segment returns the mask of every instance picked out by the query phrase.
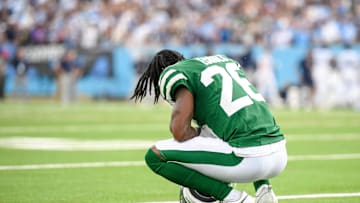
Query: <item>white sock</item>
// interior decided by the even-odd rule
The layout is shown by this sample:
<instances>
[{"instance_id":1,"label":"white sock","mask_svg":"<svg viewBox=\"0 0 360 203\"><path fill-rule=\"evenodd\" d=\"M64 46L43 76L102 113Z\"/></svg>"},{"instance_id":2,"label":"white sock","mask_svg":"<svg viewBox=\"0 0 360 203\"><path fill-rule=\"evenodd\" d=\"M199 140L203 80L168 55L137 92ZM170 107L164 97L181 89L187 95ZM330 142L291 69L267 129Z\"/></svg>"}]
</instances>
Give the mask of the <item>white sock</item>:
<instances>
[{"instance_id":1,"label":"white sock","mask_svg":"<svg viewBox=\"0 0 360 203\"><path fill-rule=\"evenodd\" d=\"M228 195L224 198L224 201L232 202L233 201L239 200L241 196L241 192L237 190L233 189L232 189Z\"/></svg>"}]
</instances>

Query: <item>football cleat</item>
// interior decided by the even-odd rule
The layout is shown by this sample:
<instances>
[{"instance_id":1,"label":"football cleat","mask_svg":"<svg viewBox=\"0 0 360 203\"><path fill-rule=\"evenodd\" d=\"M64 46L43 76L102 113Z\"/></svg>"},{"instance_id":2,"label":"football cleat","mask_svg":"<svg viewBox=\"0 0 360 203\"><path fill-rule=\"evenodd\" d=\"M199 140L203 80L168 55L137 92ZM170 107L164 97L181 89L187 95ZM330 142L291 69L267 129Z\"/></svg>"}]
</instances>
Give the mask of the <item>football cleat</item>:
<instances>
[{"instance_id":1,"label":"football cleat","mask_svg":"<svg viewBox=\"0 0 360 203\"><path fill-rule=\"evenodd\" d=\"M255 203L278 203L277 197L276 196L271 186L266 184L264 184L257 190L256 194Z\"/></svg>"},{"instance_id":2,"label":"football cleat","mask_svg":"<svg viewBox=\"0 0 360 203\"><path fill-rule=\"evenodd\" d=\"M180 203L219 203L221 202L215 199L215 198L201 193L193 189L192 189L185 187L181 187L180 190Z\"/></svg>"},{"instance_id":3,"label":"football cleat","mask_svg":"<svg viewBox=\"0 0 360 203\"><path fill-rule=\"evenodd\" d=\"M241 196L239 200L233 201L221 201L221 203L255 203L255 201L253 197L248 194L244 191L242 191L241 194Z\"/></svg>"},{"instance_id":4,"label":"football cleat","mask_svg":"<svg viewBox=\"0 0 360 203\"><path fill-rule=\"evenodd\" d=\"M228 202L230 201L221 201L217 200L213 197L203 194L193 189L190 189L185 187L181 187L180 190L180 203L254 203L255 201L253 197L249 195L244 191L242 191L241 196L239 200Z\"/></svg>"}]
</instances>

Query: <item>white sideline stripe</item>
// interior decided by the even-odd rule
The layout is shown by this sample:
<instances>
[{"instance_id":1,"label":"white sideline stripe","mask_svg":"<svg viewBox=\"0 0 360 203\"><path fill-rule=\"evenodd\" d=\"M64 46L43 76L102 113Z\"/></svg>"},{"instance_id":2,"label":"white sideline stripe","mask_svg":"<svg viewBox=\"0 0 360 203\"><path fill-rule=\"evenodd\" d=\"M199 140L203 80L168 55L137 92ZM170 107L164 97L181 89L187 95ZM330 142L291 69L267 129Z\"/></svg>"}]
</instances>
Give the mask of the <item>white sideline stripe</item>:
<instances>
[{"instance_id":1,"label":"white sideline stripe","mask_svg":"<svg viewBox=\"0 0 360 203\"><path fill-rule=\"evenodd\" d=\"M293 141L337 141L344 140L342 141L351 140L360 140L360 134L357 134L349 133L347 134L324 134L306 135L307 134L299 135L285 135L287 140L288 141L292 142Z\"/></svg>"},{"instance_id":2,"label":"white sideline stripe","mask_svg":"<svg viewBox=\"0 0 360 203\"><path fill-rule=\"evenodd\" d=\"M11 165L5 166L7 165L0 166L0 170L6 171L11 170L26 170L47 169L56 169L77 168L88 168L109 167L119 167L140 166L144 166L146 162L142 161L113 161L109 162L94 162L74 163L53 164L42 164L22 165Z\"/></svg>"},{"instance_id":3,"label":"white sideline stripe","mask_svg":"<svg viewBox=\"0 0 360 203\"><path fill-rule=\"evenodd\" d=\"M95 162L73 163L61 163L41 164L19 165L0 165L0 171L17 170L26 170L47 169L54 169L77 168L83 168L106 167L118 167L141 166L145 166L145 161L109 161L107 162ZM295 161L318 160L343 160L356 159L360 159L360 153L358 154L339 154L317 155L289 156L288 159L290 161Z\"/></svg>"},{"instance_id":4,"label":"white sideline stripe","mask_svg":"<svg viewBox=\"0 0 360 203\"><path fill-rule=\"evenodd\" d=\"M102 132L125 131L139 131L139 127L145 131L167 131L168 127L168 123L152 123L140 124L142 125L131 123L126 124L107 124L85 125L57 125L35 126L34 125L28 126L0 126L0 133L22 133L29 132L35 133L56 132L87 132L91 131L96 132ZM359 140L360 134L350 133L345 133L340 135L345 135L356 136ZM309 135L309 137L315 138L322 135L316 134L314 135ZM322 134L325 135L329 135L334 136L340 134L332 134L334 135L328 134ZM329 126L333 126L337 124L334 123ZM358 122L353 125L358 125ZM351 120L347 124L351 123ZM316 122L315 125L319 125Z\"/></svg>"},{"instance_id":5,"label":"white sideline stripe","mask_svg":"<svg viewBox=\"0 0 360 203\"><path fill-rule=\"evenodd\" d=\"M316 194L312 194L294 195L290 195L278 196L278 199L281 200L300 199L313 199L326 198L330 198L349 197L356 197L360 196L360 192L356 192L354 193L330 193ZM153 202L141 202L144 203L178 203L178 201L155 201Z\"/></svg>"},{"instance_id":6,"label":"white sideline stripe","mask_svg":"<svg viewBox=\"0 0 360 203\"><path fill-rule=\"evenodd\" d=\"M104 140L92 139L77 139L65 138L43 137L18 137L6 137L0 138L0 148L16 149L31 150L46 150L69 151L99 151L122 150L134 150L145 149L153 145L157 141L153 140L139 140L117 139L108 139ZM360 140L360 135L352 134L346 135L336 135L338 136L330 135L308 136L288 136L287 139L289 142L295 141L328 140Z\"/></svg>"},{"instance_id":7,"label":"white sideline stripe","mask_svg":"<svg viewBox=\"0 0 360 203\"><path fill-rule=\"evenodd\" d=\"M330 198L347 197L356 197L360 196L360 192L356 192L354 193L329 193L317 194L313 194L295 195L290 195L278 196L278 199L282 200L297 199L308 199L325 198Z\"/></svg>"},{"instance_id":8,"label":"white sideline stripe","mask_svg":"<svg viewBox=\"0 0 360 203\"><path fill-rule=\"evenodd\" d=\"M10 137L6 138L0 138L0 148L32 150L70 151L98 151L121 150L133 150L146 149L152 146L155 141L145 140L126 140L124 139L92 140L76 139L62 138L22 137Z\"/></svg>"},{"instance_id":9,"label":"white sideline stripe","mask_svg":"<svg viewBox=\"0 0 360 203\"><path fill-rule=\"evenodd\" d=\"M343 160L356 159L360 159L360 153L352 153L348 154L333 154L315 155L289 155L288 158L289 161L301 161L318 160L318 161L325 160Z\"/></svg>"},{"instance_id":10,"label":"white sideline stripe","mask_svg":"<svg viewBox=\"0 0 360 203\"><path fill-rule=\"evenodd\" d=\"M97 125L66 125L58 126L54 125L40 126L0 126L0 133L18 133L31 132L35 133L48 132L94 132L94 131L98 132L102 132L125 131L138 131L140 127L143 130L150 131L159 131L168 129L167 123L163 124L155 123L151 124L149 123L147 124L143 124L139 127L139 124L104 124L100 125L96 124Z\"/></svg>"}]
</instances>

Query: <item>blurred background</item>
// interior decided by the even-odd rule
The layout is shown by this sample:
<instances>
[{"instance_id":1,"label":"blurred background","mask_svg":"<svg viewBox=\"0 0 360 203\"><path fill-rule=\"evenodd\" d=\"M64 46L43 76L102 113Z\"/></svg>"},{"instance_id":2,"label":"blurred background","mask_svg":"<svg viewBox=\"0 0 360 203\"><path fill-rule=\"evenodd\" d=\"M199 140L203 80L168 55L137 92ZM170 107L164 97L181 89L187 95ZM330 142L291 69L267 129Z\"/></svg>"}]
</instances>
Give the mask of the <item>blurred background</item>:
<instances>
[{"instance_id":1,"label":"blurred background","mask_svg":"<svg viewBox=\"0 0 360 203\"><path fill-rule=\"evenodd\" d=\"M156 51L165 48L175 49L189 57L211 54L225 54L238 60L250 79L273 106L283 106L293 108L320 109L348 108L360 111L360 37L360 0L186 0L131 0L2 0L0 6L0 100L21 100L26 101L37 98L54 99L66 105L81 99L100 100L121 100L128 99L138 78Z\"/></svg>"},{"instance_id":2,"label":"blurred background","mask_svg":"<svg viewBox=\"0 0 360 203\"><path fill-rule=\"evenodd\" d=\"M153 101L150 96L139 106L128 100L139 77L155 53L164 48L174 49L189 57L201 56L211 54L224 54L238 60L250 80L271 105L275 117L287 139L289 161L286 171L271 182L284 203L287 197L293 203L309 203L308 195L320 194L321 198L309 200L314 203L360 202L360 34L360 0L87 0L0 0L0 203L26 202L42 203L57 202L72 203L123 202L153 202L177 200L179 187L155 174L145 165L144 154L155 141L171 137L168 121L171 110L168 105L152 105ZM236 188L245 190L254 195L253 184L238 184Z\"/></svg>"}]
</instances>

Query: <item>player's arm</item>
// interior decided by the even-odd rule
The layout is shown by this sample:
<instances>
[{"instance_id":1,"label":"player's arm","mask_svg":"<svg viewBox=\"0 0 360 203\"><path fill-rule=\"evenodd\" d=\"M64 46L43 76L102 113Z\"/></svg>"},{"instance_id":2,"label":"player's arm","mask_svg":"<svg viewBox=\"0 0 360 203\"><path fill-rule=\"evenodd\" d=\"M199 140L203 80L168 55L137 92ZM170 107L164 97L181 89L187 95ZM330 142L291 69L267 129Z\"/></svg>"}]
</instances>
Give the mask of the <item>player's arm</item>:
<instances>
[{"instance_id":1,"label":"player's arm","mask_svg":"<svg viewBox=\"0 0 360 203\"><path fill-rule=\"evenodd\" d=\"M198 130L191 126L191 123L194 111L194 98L192 94L189 90L184 87L180 87L176 89L175 96L175 104L173 105L173 109L171 117L170 128L170 130L173 135L174 139L175 139L180 142L182 142L190 139L194 137L198 136L199 133Z\"/></svg>"}]
</instances>

